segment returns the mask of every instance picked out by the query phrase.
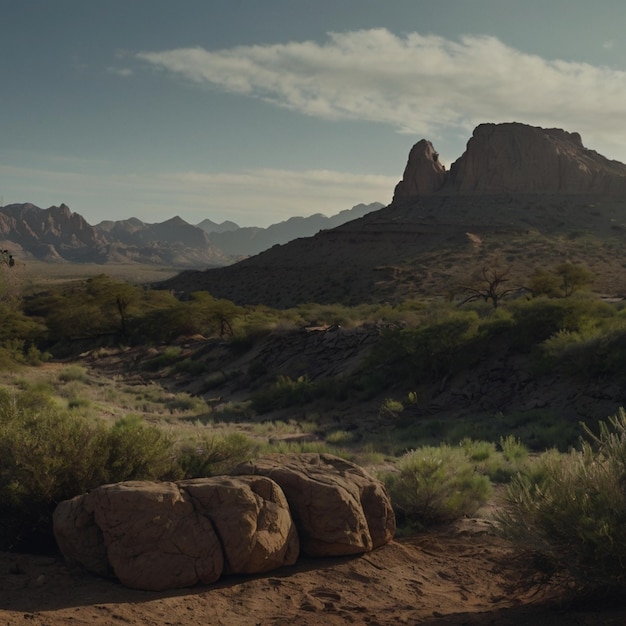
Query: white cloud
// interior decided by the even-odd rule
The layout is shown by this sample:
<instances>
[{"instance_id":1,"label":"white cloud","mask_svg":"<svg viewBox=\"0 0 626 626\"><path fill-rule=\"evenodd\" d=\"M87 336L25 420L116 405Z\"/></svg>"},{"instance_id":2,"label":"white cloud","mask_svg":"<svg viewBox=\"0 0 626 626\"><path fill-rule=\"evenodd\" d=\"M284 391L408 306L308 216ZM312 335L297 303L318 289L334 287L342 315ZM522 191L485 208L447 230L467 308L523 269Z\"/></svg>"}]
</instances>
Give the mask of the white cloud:
<instances>
[{"instance_id":1,"label":"white cloud","mask_svg":"<svg viewBox=\"0 0 626 626\"><path fill-rule=\"evenodd\" d=\"M270 45L244 46L212 51L200 47L138 53L136 57L156 68L168 71L194 82L257 98L318 118L364 120L390 124L400 131L434 139L446 129L469 131L480 122L516 121L580 132L586 145L610 155L626 143L626 129L623 125L623 113L626 108L626 72L588 64L546 59L517 50L490 36L465 36L456 42L437 36L412 33L399 37L385 29L330 33L325 43L309 41Z\"/></svg>"},{"instance_id":2,"label":"white cloud","mask_svg":"<svg viewBox=\"0 0 626 626\"><path fill-rule=\"evenodd\" d=\"M0 166L0 178L12 182L3 186L5 204L31 202L44 208L62 202L94 224L104 219L120 220L134 216L150 224L178 215L190 223L198 223L207 217L218 222L229 218L243 226L266 226L297 215L306 216L316 213L331 215L362 202L390 202L398 178L394 177L319 170L299 171L260 169L229 173L169 172L154 175L122 174L93 174L4 166Z\"/></svg>"}]
</instances>

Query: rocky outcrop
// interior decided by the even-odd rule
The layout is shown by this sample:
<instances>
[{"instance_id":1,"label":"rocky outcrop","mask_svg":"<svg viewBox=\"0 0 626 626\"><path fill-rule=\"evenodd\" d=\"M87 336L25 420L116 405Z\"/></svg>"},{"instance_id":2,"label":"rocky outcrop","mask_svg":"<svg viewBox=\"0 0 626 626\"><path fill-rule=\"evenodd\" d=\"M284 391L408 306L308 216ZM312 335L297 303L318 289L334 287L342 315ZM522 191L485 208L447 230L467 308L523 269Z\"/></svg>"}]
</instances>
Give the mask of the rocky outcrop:
<instances>
[{"instance_id":1,"label":"rocky outcrop","mask_svg":"<svg viewBox=\"0 0 626 626\"><path fill-rule=\"evenodd\" d=\"M438 156L431 143L423 139L412 148L402 179L395 189L394 202L438 192L468 194L532 193L565 194L618 194L626 192L626 165L606 158L594 151L584 147L580 134L555 128L547 129L514 122L498 124L482 124L476 127L464 153L446 172L438 160Z\"/></svg>"},{"instance_id":2,"label":"rocky outcrop","mask_svg":"<svg viewBox=\"0 0 626 626\"><path fill-rule=\"evenodd\" d=\"M445 167L440 163L438 154L430 141L422 139L411 149L402 179L395 188L394 195L394 200L434 193L442 188L446 180L446 174Z\"/></svg>"},{"instance_id":3,"label":"rocky outcrop","mask_svg":"<svg viewBox=\"0 0 626 626\"><path fill-rule=\"evenodd\" d=\"M367 552L390 541L395 531L395 518L389 497L381 483L373 479L357 465L331 455L311 453L269 456L239 465L233 473L240 474L251 474L267 476L280 485L286 496L298 531L302 551L311 557L357 554Z\"/></svg>"},{"instance_id":4,"label":"rocky outcrop","mask_svg":"<svg viewBox=\"0 0 626 626\"><path fill-rule=\"evenodd\" d=\"M395 530L395 521L389 499L382 485L355 465L329 455L288 455L263 459L254 464L239 466L237 475L170 482L133 481L101 486L88 493L60 503L53 514L53 527L59 548L67 560L101 576L115 575L125 586L147 590L162 590L216 582L223 574L258 574L293 564L297 559L301 540L311 555L347 555L365 552L390 541ZM269 474L279 479L284 486L279 485Z\"/></svg>"},{"instance_id":5,"label":"rocky outcrop","mask_svg":"<svg viewBox=\"0 0 626 626\"><path fill-rule=\"evenodd\" d=\"M547 129L516 123L500 124L482 124L477 127L467 145L466 152L451 167L446 186L460 193L602 193L626 193L626 165L615 161L611 161L594 151L584 147L580 136L577 132L570 133L560 129Z\"/></svg>"},{"instance_id":6,"label":"rocky outcrop","mask_svg":"<svg viewBox=\"0 0 626 626\"><path fill-rule=\"evenodd\" d=\"M380 336L389 326L384 324L365 323L355 328L345 328L338 325L309 326L293 332L281 332L273 333L267 337L255 360L255 367L294 379L304 376L313 381L319 378L329 378L346 375L360 365L365 357L377 342Z\"/></svg>"}]
</instances>

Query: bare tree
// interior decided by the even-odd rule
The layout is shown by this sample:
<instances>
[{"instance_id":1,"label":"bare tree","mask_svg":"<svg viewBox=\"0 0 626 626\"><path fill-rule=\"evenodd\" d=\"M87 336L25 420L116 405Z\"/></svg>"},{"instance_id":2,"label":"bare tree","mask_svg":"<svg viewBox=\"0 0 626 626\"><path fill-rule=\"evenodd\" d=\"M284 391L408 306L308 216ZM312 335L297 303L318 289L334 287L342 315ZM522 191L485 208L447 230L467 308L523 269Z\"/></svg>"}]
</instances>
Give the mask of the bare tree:
<instances>
[{"instance_id":1,"label":"bare tree","mask_svg":"<svg viewBox=\"0 0 626 626\"><path fill-rule=\"evenodd\" d=\"M472 287L466 286L462 288L468 295L459 304L463 304L481 299L488 303L490 300L494 308L497 308L501 299L511 293L518 290L514 287L506 287L505 283L509 283L508 275L510 268L504 271L499 271L493 268L483 267L482 272L481 286L477 287Z\"/></svg>"}]
</instances>

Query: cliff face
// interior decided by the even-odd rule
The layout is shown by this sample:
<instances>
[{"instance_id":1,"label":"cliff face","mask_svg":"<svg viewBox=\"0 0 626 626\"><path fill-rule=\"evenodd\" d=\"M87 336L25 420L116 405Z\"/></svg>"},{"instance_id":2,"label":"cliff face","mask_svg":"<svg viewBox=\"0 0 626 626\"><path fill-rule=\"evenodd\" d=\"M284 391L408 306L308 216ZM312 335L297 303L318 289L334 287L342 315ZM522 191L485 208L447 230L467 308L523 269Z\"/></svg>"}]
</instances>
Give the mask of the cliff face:
<instances>
[{"instance_id":1,"label":"cliff face","mask_svg":"<svg viewBox=\"0 0 626 626\"><path fill-rule=\"evenodd\" d=\"M403 178L396 187L394 193L394 198L412 197L435 192L442 188L446 179L445 167L439 161L439 156L430 141L422 139L410 151L407 164L404 171Z\"/></svg>"},{"instance_id":2,"label":"cliff face","mask_svg":"<svg viewBox=\"0 0 626 626\"><path fill-rule=\"evenodd\" d=\"M578 133L570 133L560 129L546 129L518 123L482 124L475 129L463 155L453 163L449 171L439 172L436 179L432 179L433 163L424 147L432 145L424 140L417 143L411 152L403 178L396 188L394 200L442 191L447 193L476 194L512 193L616 194L626 193L626 165L606 158L592 150L585 148ZM413 183L422 180L432 181L433 185ZM423 156L415 159L414 152Z\"/></svg>"}]
</instances>

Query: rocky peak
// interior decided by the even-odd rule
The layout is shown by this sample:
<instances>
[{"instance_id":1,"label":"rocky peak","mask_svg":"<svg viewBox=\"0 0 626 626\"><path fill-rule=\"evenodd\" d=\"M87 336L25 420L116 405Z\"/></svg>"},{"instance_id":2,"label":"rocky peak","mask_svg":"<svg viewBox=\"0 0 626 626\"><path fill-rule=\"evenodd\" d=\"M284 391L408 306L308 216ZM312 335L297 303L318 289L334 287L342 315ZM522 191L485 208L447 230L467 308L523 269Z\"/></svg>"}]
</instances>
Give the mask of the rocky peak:
<instances>
[{"instance_id":1,"label":"rocky peak","mask_svg":"<svg viewBox=\"0 0 626 626\"><path fill-rule=\"evenodd\" d=\"M444 184L446 177L445 167L440 163L438 154L429 140L422 139L410 150L408 161L404 171L403 178L396 187L394 193L394 200L400 198L430 194L439 190Z\"/></svg>"},{"instance_id":2,"label":"rocky peak","mask_svg":"<svg viewBox=\"0 0 626 626\"><path fill-rule=\"evenodd\" d=\"M397 185L394 200L440 191L478 194L513 193L626 193L626 165L607 159L593 150L585 148L580 135L555 128L547 129L514 122L499 124L482 124L476 127L463 155L453 163L448 173L442 170L437 179L427 178L434 165L427 162L430 151L436 155L429 141L421 140L412 148L402 182ZM437 182L428 186L428 180Z\"/></svg>"}]
</instances>

